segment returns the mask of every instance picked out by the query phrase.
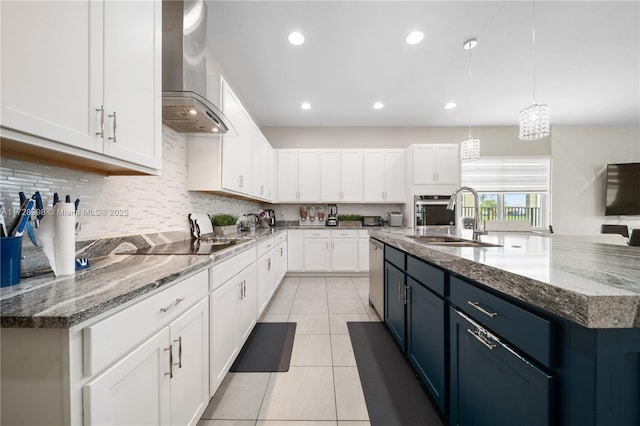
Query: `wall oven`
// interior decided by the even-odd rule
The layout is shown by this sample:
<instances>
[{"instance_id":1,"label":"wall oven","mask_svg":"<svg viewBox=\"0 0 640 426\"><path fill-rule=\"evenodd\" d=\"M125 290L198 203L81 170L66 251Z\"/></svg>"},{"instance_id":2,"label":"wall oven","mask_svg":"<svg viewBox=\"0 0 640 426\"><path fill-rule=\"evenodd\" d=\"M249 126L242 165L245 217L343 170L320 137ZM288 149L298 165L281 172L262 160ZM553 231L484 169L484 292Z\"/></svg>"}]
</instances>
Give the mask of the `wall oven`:
<instances>
[{"instance_id":1,"label":"wall oven","mask_svg":"<svg viewBox=\"0 0 640 426\"><path fill-rule=\"evenodd\" d=\"M454 226L456 221L455 209L450 211L446 208L450 200L451 195L416 195L414 198L414 204L415 226L416 230L424 230L432 226Z\"/></svg>"}]
</instances>

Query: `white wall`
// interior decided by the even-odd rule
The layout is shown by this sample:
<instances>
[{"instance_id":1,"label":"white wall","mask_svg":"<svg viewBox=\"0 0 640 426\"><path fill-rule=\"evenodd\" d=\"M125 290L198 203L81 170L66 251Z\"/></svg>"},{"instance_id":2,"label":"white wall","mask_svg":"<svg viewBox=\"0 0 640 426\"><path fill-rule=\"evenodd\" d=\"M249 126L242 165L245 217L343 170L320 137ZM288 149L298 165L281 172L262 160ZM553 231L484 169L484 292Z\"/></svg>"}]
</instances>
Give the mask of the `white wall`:
<instances>
[{"instance_id":1,"label":"white wall","mask_svg":"<svg viewBox=\"0 0 640 426\"><path fill-rule=\"evenodd\" d=\"M274 148L405 148L412 144L439 143L459 143L468 137L468 127L333 127L327 128L263 127L262 131ZM550 155L551 151L549 138L535 143L524 143L518 140L518 127L473 127L472 132L473 136L481 139L481 155L493 156L498 155Z\"/></svg>"},{"instance_id":2,"label":"white wall","mask_svg":"<svg viewBox=\"0 0 640 426\"><path fill-rule=\"evenodd\" d=\"M552 131L552 224L555 232L565 234L599 234L602 223L625 224L632 228L640 228L640 216L604 216L604 206L606 167L607 163L640 162L640 134L638 126L583 126L579 127L554 127Z\"/></svg>"}]
</instances>

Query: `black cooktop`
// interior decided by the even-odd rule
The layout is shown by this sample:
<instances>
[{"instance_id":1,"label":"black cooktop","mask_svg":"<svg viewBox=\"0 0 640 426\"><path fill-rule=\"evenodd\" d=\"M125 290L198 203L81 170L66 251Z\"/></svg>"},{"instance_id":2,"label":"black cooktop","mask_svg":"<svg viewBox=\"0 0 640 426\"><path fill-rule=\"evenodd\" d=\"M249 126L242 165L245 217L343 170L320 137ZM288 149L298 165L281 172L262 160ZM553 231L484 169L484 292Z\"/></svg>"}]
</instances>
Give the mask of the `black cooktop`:
<instances>
[{"instance_id":1,"label":"black cooktop","mask_svg":"<svg viewBox=\"0 0 640 426\"><path fill-rule=\"evenodd\" d=\"M147 255L209 255L221 250L228 248L236 244L236 240L195 240L187 240L170 243L139 249L135 252L131 253L122 253L124 254Z\"/></svg>"}]
</instances>

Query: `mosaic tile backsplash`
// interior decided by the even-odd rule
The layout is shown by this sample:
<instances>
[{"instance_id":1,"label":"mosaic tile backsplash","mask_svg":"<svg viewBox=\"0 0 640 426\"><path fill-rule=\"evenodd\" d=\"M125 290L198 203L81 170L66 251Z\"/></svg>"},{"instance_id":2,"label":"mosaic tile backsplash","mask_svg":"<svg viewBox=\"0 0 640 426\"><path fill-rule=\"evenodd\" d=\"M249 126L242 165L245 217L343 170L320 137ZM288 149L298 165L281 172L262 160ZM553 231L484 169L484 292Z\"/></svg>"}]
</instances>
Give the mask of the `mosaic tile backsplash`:
<instances>
[{"instance_id":1,"label":"mosaic tile backsplash","mask_svg":"<svg viewBox=\"0 0 640 426\"><path fill-rule=\"evenodd\" d=\"M261 208L261 204L211 194L187 191L187 138L165 127L163 134L163 168L161 176L109 176L5 158L0 159L0 202L8 214L19 207L19 190L30 196L36 191L40 191L46 206L51 206L54 192L58 193L62 199L69 193L71 200L80 199L78 221L81 225L75 240L82 241L112 237L173 231L188 231L187 214L193 212L242 214L256 211ZM4 220L12 219L10 214Z\"/></svg>"}]
</instances>

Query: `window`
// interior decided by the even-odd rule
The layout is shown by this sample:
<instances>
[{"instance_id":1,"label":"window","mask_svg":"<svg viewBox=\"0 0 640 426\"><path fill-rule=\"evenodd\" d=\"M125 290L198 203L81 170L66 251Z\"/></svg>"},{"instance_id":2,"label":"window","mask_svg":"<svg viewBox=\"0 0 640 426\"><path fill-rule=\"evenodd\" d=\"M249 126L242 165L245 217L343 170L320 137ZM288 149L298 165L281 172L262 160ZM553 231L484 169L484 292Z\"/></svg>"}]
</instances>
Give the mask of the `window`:
<instances>
[{"instance_id":1,"label":"window","mask_svg":"<svg viewBox=\"0 0 640 426\"><path fill-rule=\"evenodd\" d=\"M549 205L550 160L546 158L522 158L506 157L504 158L483 158L475 162L462 163L462 184L477 189L479 196L479 210L480 222L483 227L486 220L512 220L516 221L525 220L530 222L533 228L548 228ZM462 217L474 217L474 203L473 196L467 192L462 195L461 212Z\"/></svg>"}]
</instances>

